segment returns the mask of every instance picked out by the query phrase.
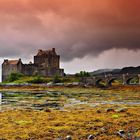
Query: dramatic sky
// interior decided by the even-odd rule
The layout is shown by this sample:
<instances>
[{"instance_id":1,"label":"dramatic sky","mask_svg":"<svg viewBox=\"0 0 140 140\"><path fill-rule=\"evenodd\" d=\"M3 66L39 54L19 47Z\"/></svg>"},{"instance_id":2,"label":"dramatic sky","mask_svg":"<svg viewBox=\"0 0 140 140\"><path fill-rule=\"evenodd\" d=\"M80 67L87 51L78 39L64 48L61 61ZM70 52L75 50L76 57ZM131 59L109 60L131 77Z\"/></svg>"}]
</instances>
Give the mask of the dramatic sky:
<instances>
[{"instance_id":1,"label":"dramatic sky","mask_svg":"<svg viewBox=\"0 0 140 140\"><path fill-rule=\"evenodd\" d=\"M25 63L26 62L30 61L38 49L50 49L53 47L55 47L57 51L61 56L61 66L64 67L67 73L73 73L82 70L92 71L96 69L103 68L119 68L125 66L135 66L140 65L140 4L140 0L0 0L0 61L2 62L4 58L8 58L12 59L21 57Z\"/></svg>"}]
</instances>

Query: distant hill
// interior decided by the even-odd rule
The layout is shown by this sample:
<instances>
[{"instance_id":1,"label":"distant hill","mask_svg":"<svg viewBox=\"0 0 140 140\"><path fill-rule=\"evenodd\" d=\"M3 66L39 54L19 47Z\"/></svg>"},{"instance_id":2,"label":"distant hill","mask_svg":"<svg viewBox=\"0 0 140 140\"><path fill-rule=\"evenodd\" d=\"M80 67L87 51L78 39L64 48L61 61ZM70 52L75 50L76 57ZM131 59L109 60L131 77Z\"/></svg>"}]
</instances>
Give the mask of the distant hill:
<instances>
[{"instance_id":1,"label":"distant hill","mask_svg":"<svg viewBox=\"0 0 140 140\"><path fill-rule=\"evenodd\" d=\"M91 75L99 75L112 74L128 74L126 73L133 74L140 74L140 66L136 67L125 67L121 69L100 69L93 72L90 72Z\"/></svg>"},{"instance_id":2,"label":"distant hill","mask_svg":"<svg viewBox=\"0 0 140 140\"><path fill-rule=\"evenodd\" d=\"M140 66L136 67L127 67L123 68L120 72L120 74L127 74L125 73L134 74L140 74Z\"/></svg>"},{"instance_id":3,"label":"distant hill","mask_svg":"<svg viewBox=\"0 0 140 140\"><path fill-rule=\"evenodd\" d=\"M89 72L91 76L102 75L104 75L107 74L105 75L110 74L128 74L126 73L131 74L140 74L140 66L136 67L125 67L121 69L101 69L91 72ZM67 76L73 76L76 74L67 74Z\"/></svg>"},{"instance_id":4,"label":"distant hill","mask_svg":"<svg viewBox=\"0 0 140 140\"><path fill-rule=\"evenodd\" d=\"M91 75L98 75L111 74L119 73L121 70L122 69L100 69L93 72L90 72Z\"/></svg>"}]
</instances>

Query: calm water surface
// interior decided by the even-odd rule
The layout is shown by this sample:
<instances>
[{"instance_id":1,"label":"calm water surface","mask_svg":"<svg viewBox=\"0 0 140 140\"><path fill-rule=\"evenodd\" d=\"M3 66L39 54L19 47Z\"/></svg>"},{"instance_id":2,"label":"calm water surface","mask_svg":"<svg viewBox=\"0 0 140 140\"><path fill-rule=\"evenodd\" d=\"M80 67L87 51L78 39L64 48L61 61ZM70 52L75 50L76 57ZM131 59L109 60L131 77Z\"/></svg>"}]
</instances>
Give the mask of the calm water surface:
<instances>
[{"instance_id":1,"label":"calm water surface","mask_svg":"<svg viewBox=\"0 0 140 140\"><path fill-rule=\"evenodd\" d=\"M81 95L82 96L78 96L75 94L65 94L61 92L53 91L45 91L47 92L31 93L24 93L8 92L0 93L0 109L1 111L15 109L26 109L43 110L47 108L50 108L59 110L64 109L68 107L72 107L84 105L89 105L90 107L94 107L105 104L118 105L129 105L131 106L136 105L140 105L140 101L136 99L131 98L133 99L122 100L122 99L118 94L112 101L108 100L109 97L101 94L101 95L94 94L90 95L90 93L86 93Z\"/></svg>"}]
</instances>

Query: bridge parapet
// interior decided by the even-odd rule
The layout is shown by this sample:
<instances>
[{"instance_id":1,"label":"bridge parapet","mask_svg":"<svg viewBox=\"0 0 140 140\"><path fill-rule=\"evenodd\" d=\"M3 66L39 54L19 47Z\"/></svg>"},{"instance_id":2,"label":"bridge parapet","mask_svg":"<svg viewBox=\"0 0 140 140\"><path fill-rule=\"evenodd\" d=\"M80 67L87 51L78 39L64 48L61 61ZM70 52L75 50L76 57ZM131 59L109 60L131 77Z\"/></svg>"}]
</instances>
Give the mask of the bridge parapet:
<instances>
[{"instance_id":1,"label":"bridge parapet","mask_svg":"<svg viewBox=\"0 0 140 140\"><path fill-rule=\"evenodd\" d=\"M117 74L113 75L111 74L107 74L109 75L97 76L89 77L85 77L81 78L81 82L87 85L95 86L99 86L97 85L101 84L99 83L103 81L106 85L107 86L111 86L112 84L115 80L119 80L123 85L129 85L132 79L137 79L139 81L138 84L140 84L140 78L140 74Z\"/></svg>"}]
</instances>

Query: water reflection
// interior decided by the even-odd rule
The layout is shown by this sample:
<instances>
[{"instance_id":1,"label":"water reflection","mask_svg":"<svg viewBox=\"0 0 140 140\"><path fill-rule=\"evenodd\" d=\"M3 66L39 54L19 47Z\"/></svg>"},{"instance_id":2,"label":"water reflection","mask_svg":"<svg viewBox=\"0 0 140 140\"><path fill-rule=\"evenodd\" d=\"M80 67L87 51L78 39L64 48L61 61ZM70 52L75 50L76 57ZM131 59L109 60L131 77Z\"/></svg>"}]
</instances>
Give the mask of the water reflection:
<instances>
[{"instance_id":1,"label":"water reflection","mask_svg":"<svg viewBox=\"0 0 140 140\"><path fill-rule=\"evenodd\" d=\"M65 94L63 92L51 91L47 91L43 92L44 91L37 93L26 93L8 92L0 93L0 110L19 109L26 109L41 110L45 110L49 108L57 110L56 109L62 110L65 109L69 107L81 106L86 105L94 107L105 104L116 105L128 105L132 106L136 105L140 105L140 103L139 99L133 98L132 97L125 100L122 99L121 95L119 95L115 96L115 99L111 101L107 99L110 97L103 94L102 93L97 96L97 94L93 94L87 93L80 95L82 96L76 96L79 94L73 94L69 93Z\"/></svg>"},{"instance_id":2,"label":"water reflection","mask_svg":"<svg viewBox=\"0 0 140 140\"><path fill-rule=\"evenodd\" d=\"M1 108L2 102L2 93L0 93L0 111L2 110L2 106Z\"/></svg>"},{"instance_id":3,"label":"water reflection","mask_svg":"<svg viewBox=\"0 0 140 140\"><path fill-rule=\"evenodd\" d=\"M59 99L59 97L61 98L61 93L59 92L53 92L31 93L24 93L6 92L4 93L0 93L0 109L1 107L4 112L4 110L19 109L30 109L41 110L45 110L47 108L59 109L63 106L62 103L61 99Z\"/></svg>"},{"instance_id":4,"label":"water reflection","mask_svg":"<svg viewBox=\"0 0 140 140\"><path fill-rule=\"evenodd\" d=\"M2 93L0 93L0 106L2 103Z\"/></svg>"}]
</instances>

